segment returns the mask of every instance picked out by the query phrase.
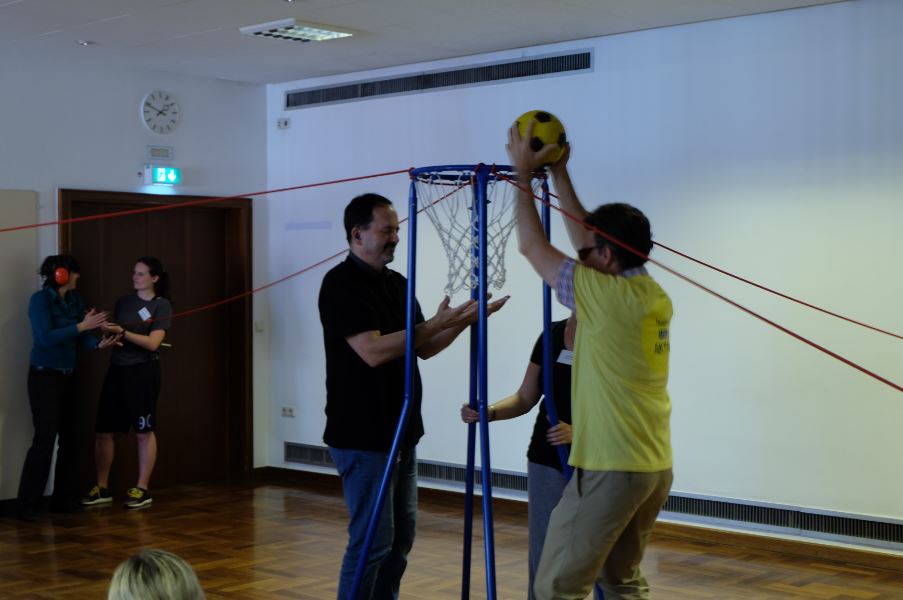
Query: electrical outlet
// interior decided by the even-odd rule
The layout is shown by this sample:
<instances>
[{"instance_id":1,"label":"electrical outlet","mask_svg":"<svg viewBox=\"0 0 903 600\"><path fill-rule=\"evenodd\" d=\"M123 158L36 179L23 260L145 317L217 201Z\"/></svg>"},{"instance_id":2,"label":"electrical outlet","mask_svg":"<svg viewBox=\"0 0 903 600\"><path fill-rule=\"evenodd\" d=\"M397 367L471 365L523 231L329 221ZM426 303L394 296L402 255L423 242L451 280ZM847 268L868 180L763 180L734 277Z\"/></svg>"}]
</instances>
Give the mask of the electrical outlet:
<instances>
[{"instance_id":1,"label":"electrical outlet","mask_svg":"<svg viewBox=\"0 0 903 600\"><path fill-rule=\"evenodd\" d=\"M294 407L292 406L283 406L282 409L282 417L287 418L294 418L295 416Z\"/></svg>"},{"instance_id":2,"label":"electrical outlet","mask_svg":"<svg viewBox=\"0 0 903 600\"><path fill-rule=\"evenodd\" d=\"M286 117L282 118L278 118L276 121L277 129L286 129L290 127L290 119Z\"/></svg>"}]
</instances>

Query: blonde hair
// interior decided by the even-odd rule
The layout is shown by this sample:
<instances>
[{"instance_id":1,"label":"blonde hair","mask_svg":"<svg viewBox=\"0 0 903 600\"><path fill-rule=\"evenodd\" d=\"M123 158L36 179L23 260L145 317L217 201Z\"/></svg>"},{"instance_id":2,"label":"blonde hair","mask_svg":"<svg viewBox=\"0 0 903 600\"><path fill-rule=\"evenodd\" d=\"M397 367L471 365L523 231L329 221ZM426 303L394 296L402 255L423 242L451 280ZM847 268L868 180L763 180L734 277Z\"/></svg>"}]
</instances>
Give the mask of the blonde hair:
<instances>
[{"instance_id":1,"label":"blonde hair","mask_svg":"<svg viewBox=\"0 0 903 600\"><path fill-rule=\"evenodd\" d=\"M112 577L107 600L204 600L204 594L196 574L190 565L177 555L161 550L147 549L129 558L118 566Z\"/></svg>"}]
</instances>

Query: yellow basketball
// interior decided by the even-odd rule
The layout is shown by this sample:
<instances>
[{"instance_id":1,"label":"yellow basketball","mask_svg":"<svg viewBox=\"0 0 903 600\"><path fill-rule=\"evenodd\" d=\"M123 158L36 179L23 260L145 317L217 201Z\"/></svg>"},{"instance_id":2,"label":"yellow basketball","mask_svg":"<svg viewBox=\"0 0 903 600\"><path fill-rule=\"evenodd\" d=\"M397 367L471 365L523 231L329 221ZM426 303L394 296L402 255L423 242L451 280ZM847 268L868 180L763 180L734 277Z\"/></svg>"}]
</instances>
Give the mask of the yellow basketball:
<instances>
[{"instance_id":1,"label":"yellow basketball","mask_svg":"<svg viewBox=\"0 0 903 600\"><path fill-rule=\"evenodd\" d=\"M525 113L516 120L519 132L522 137L526 135L527 125L532 121L534 125L530 144L532 151L537 152L548 144L555 144L558 148L549 158L548 164L557 162L563 154L567 140L563 125L557 117L547 111L533 110Z\"/></svg>"}]
</instances>

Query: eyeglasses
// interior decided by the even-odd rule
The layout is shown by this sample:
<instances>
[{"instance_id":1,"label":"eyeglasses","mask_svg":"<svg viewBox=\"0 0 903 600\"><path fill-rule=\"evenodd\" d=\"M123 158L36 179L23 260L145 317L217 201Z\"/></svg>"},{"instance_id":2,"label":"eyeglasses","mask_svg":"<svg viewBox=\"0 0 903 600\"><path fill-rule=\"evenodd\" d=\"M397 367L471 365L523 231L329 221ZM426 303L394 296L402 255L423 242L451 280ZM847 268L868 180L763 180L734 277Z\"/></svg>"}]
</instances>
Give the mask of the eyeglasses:
<instances>
[{"instance_id":1,"label":"eyeglasses","mask_svg":"<svg viewBox=\"0 0 903 600\"><path fill-rule=\"evenodd\" d=\"M591 246L589 247L582 248L577 251L578 257L580 261L585 261L594 250L596 250L596 246Z\"/></svg>"}]
</instances>

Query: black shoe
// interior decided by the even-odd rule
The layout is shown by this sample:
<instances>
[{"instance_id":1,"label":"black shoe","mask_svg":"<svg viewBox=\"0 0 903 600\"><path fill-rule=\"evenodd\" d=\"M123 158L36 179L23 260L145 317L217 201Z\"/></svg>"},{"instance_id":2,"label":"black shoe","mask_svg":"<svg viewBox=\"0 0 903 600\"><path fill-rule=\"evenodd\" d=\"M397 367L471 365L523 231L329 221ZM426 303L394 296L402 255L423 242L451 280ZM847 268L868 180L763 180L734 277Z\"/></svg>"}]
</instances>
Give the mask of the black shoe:
<instances>
[{"instance_id":1,"label":"black shoe","mask_svg":"<svg viewBox=\"0 0 903 600\"><path fill-rule=\"evenodd\" d=\"M19 507L16 511L15 516L19 521L28 522L35 522L38 518L38 513L36 509L32 507Z\"/></svg>"},{"instance_id":2,"label":"black shoe","mask_svg":"<svg viewBox=\"0 0 903 600\"><path fill-rule=\"evenodd\" d=\"M51 511L55 513L70 514L74 514L83 513L85 509L79 502L71 502L67 503L51 503Z\"/></svg>"}]
</instances>

